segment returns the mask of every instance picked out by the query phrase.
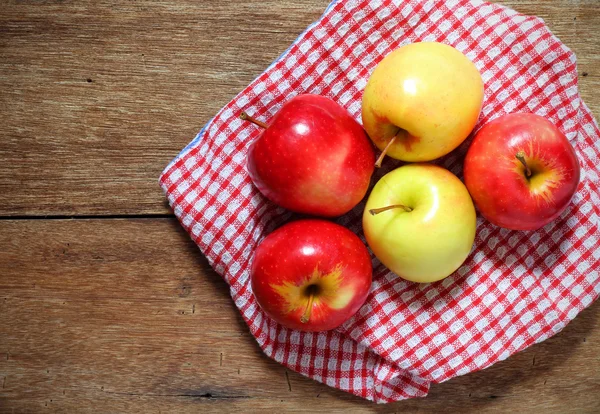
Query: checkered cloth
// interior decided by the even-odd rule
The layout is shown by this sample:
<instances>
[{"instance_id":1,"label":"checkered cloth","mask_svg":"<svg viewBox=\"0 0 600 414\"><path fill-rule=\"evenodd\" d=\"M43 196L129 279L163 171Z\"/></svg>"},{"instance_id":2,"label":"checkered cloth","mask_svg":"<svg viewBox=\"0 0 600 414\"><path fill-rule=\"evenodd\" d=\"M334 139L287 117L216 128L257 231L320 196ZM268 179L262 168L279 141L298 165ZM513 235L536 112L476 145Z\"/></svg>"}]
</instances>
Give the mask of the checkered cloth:
<instances>
[{"instance_id":1,"label":"checkered cloth","mask_svg":"<svg viewBox=\"0 0 600 414\"><path fill-rule=\"evenodd\" d=\"M482 369L560 331L565 325L600 295L598 218L599 208L600 129L578 93L575 55L554 36L539 18L522 15L505 7L476 0L430 1L334 1L320 19L304 32L283 55L217 114L161 175L160 182L179 220L215 269L230 286L232 297L264 353L287 367L326 384L381 403L426 395L430 384ZM477 64L485 83L485 102L478 128L489 120L509 112L528 111L543 115L557 125L575 147L582 166L582 179L571 205L556 221L533 233L500 229L479 217L474 250L461 268L445 280L431 284L414 284L398 278L373 258L373 283L367 302L354 317L337 330L319 333L303 333L280 326L263 313L252 294L249 278L250 261L257 244L275 228L292 218L292 214L270 203L253 187L245 167L247 146L260 134L259 129L237 118L242 109L268 123L284 102L299 93L318 93L334 99L360 121L362 91L376 64L388 53L402 45L419 41L440 41L456 47ZM437 162L462 177L462 161L470 139L463 146ZM361 217L363 203L337 221L362 236ZM399 164L388 157L384 168L376 172L375 180Z\"/></svg>"}]
</instances>

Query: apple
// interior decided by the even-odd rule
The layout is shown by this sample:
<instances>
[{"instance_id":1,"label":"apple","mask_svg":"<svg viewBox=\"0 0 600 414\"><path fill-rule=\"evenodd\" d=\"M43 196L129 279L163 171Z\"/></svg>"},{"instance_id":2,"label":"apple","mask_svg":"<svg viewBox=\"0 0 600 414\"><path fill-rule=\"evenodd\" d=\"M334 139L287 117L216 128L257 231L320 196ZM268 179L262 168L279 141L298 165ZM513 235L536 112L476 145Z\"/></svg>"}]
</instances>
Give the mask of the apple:
<instances>
[{"instance_id":1,"label":"apple","mask_svg":"<svg viewBox=\"0 0 600 414\"><path fill-rule=\"evenodd\" d=\"M549 121L541 116L530 113L516 113L505 115L495 119L483 126L476 135L467 153L464 164L465 182L480 213L488 220L498 226L515 230L537 230L557 218L567 207L575 192L580 178L580 168L575 151L563 133Z\"/></svg>"},{"instance_id":2,"label":"apple","mask_svg":"<svg viewBox=\"0 0 600 414\"><path fill-rule=\"evenodd\" d=\"M363 230L369 246L378 259L388 268L402 278L415 282L426 283L440 280L448 276L458 269L468 256L474 243L476 223L476 215L474 206L467 189L461 181L449 171L436 165L419 163L405 165L386 174L375 185L368 199L363 216Z\"/></svg>"},{"instance_id":3,"label":"apple","mask_svg":"<svg viewBox=\"0 0 600 414\"><path fill-rule=\"evenodd\" d=\"M291 99L284 104L268 125L258 121L244 113L240 116L266 129L249 147L247 164L250 177L261 193L276 204L295 212L327 217L334 217L346 213L359 203L366 194L374 168L374 153L373 148L361 125L342 107L327 97L310 94L302 94Z\"/></svg>"},{"instance_id":4,"label":"apple","mask_svg":"<svg viewBox=\"0 0 600 414\"><path fill-rule=\"evenodd\" d=\"M362 117L364 128L377 147L384 151L378 162L378 166L386 154L396 159L410 162L429 161L447 154L460 145L475 127L482 107L484 92L484 85L478 69L466 56L453 47L438 42L420 42L403 46L388 54L377 66L371 75L364 91L362 103Z\"/></svg>"},{"instance_id":5,"label":"apple","mask_svg":"<svg viewBox=\"0 0 600 414\"><path fill-rule=\"evenodd\" d=\"M253 292L261 308L277 322L289 328L305 331L323 331L336 328L356 313L366 300L371 285L372 271L371 260L367 248L353 232L337 224L322 219L304 219L286 224L268 235L259 245L255 251L251 267L251 284Z\"/></svg>"}]
</instances>

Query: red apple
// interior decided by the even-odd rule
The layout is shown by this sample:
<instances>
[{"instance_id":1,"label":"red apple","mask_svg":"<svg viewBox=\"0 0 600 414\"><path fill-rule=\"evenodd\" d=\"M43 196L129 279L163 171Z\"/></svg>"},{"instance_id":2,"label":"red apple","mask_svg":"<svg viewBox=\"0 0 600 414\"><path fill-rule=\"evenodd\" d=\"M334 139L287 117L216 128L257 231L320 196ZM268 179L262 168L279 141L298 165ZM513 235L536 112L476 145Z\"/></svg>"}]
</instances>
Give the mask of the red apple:
<instances>
[{"instance_id":1,"label":"red apple","mask_svg":"<svg viewBox=\"0 0 600 414\"><path fill-rule=\"evenodd\" d=\"M251 268L251 284L255 296L262 309L277 322L289 328L306 331L323 331L336 328L355 314L365 301L370 288L372 276L372 267L369 253L360 239L349 230L335 223L318 219L305 219L286 224L266 237L256 249Z\"/></svg>"},{"instance_id":2,"label":"red apple","mask_svg":"<svg viewBox=\"0 0 600 414\"><path fill-rule=\"evenodd\" d=\"M295 97L285 103L267 126L243 113L241 117L266 128L250 146L248 154L248 170L251 178L260 192L276 204L296 212L327 217L339 216L351 210L366 194L374 168L374 152L369 139L360 124L355 121L345 109L330 99L319 95L303 94Z\"/></svg>"},{"instance_id":3,"label":"red apple","mask_svg":"<svg viewBox=\"0 0 600 414\"><path fill-rule=\"evenodd\" d=\"M498 226L515 230L534 230L539 229L559 216L567 206L575 192L580 178L580 170L575 151L563 133L549 121L538 115L527 113L517 113L502 116L486 124L476 135L467 153L464 164L464 176L466 185L476 205L483 216Z\"/></svg>"}]
</instances>

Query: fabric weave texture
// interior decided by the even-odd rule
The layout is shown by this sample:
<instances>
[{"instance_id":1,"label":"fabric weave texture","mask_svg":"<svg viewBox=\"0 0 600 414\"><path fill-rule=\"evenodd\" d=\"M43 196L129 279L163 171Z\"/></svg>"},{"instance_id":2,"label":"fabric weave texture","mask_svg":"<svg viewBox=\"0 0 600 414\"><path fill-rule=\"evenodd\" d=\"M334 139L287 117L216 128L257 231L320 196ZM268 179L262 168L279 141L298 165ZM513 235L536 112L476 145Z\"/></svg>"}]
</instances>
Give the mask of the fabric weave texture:
<instances>
[{"instance_id":1,"label":"fabric weave texture","mask_svg":"<svg viewBox=\"0 0 600 414\"><path fill-rule=\"evenodd\" d=\"M320 19L305 31L284 54L228 104L208 124L162 173L159 181L177 217L213 267L229 285L232 298L264 353L292 370L336 388L382 403L427 395L429 385L487 367L555 334L600 295L599 192L600 128L579 95L575 55L553 35L540 18L523 15L501 5L474 0L426 1L349 0L333 2ZM373 282L367 302L353 318L335 331L305 334L280 326L262 312L251 292L249 270L254 248L274 229L295 216L269 202L254 188L246 170L246 150L261 131L237 118L241 110L267 122L288 99L302 92L330 96L360 121L362 91L375 66L386 54L406 43L435 40L454 46L476 63L485 83L485 101L476 132L485 122L510 112L533 112L548 118L564 132L576 150L582 170L580 186L568 209L555 221L534 233L500 229L478 216L475 245L464 266L445 280L430 284L415 284L398 278L373 257ZM456 150L436 162L462 178L462 162L471 137ZM364 202L336 221L363 237L361 225ZM401 164L389 157L373 178L373 182Z\"/></svg>"}]
</instances>

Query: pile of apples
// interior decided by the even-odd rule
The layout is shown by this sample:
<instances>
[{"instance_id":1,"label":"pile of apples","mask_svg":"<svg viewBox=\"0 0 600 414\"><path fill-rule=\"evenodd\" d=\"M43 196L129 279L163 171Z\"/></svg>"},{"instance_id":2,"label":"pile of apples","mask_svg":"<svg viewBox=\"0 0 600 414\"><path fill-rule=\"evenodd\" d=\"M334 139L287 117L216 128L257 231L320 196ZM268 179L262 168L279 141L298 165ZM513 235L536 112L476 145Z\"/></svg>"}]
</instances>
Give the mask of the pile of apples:
<instances>
[{"instance_id":1,"label":"pile of apples","mask_svg":"<svg viewBox=\"0 0 600 414\"><path fill-rule=\"evenodd\" d=\"M370 249L385 266L400 277L413 282L427 283L441 280L456 271L467 258L473 246L476 232L476 205L482 216L496 225L515 230L535 230L555 219L568 205L579 182L579 166L574 150L565 136L548 120L531 113L505 114L483 126L473 139L464 161L464 183L448 170L428 162L450 153L470 135L478 121L484 98L484 85L478 69L467 57L453 47L435 42L421 42L404 46L390 53L377 65L366 86L362 102L362 126L340 105L323 96L303 94L290 99L270 121L268 125L243 113L241 117L265 129L249 148L247 165L250 177L260 192L273 202L292 211L312 216L329 218L343 215L357 205L368 192L372 174L386 156L406 162L381 178L370 191L363 216L363 231ZM322 331L336 328L356 313L366 300L372 280L372 266L369 252L358 236L344 227L325 219L299 219L280 227L265 238L256 249L251 265L251 282L255 297L265 312L282 325L304 331ZM376 161L372 142L382 153Z\"/></svg>"}]
</instances>

